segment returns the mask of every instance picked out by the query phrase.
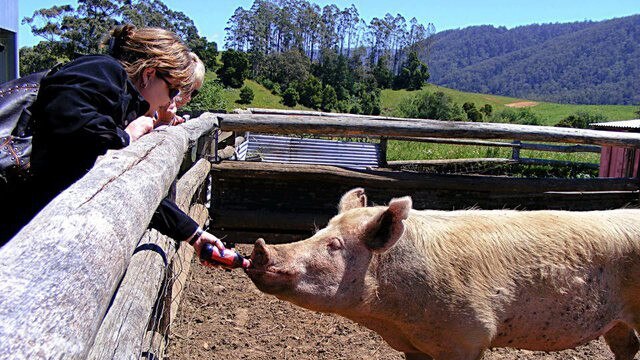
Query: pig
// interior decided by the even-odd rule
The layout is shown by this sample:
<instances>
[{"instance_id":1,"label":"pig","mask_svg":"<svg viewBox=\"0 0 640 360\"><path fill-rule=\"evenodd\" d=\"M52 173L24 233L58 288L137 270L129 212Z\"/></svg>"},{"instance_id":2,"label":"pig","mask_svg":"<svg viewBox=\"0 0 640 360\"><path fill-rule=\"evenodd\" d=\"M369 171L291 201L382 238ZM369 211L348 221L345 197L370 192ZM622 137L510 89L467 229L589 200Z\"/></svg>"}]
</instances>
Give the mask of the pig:
<instances>
[{"instance_id":1,"label":"pig","mask_svg":"<svg viewBox=\"0 0 640 360\"><path fill-rule=\"evenodd\" d=\"M364 189L356 188L343 195L339 205L339 212L327 225L310 238L296 243L270 246L258 238L251 255L252 266L245 270L259 290L307 309L338 314L374 330L393 348L404 353L407 359L468 360L480 359L487 348L506 347L532 350L555 351L571 348L603 336L617 360L631 360L640 347L635 331L640 323L640 210L629 209L583 212L558 211L464 210L453 211L413 210L411 197L393 198L387 206L368 206Z\"/></svg>"}]
</instances>

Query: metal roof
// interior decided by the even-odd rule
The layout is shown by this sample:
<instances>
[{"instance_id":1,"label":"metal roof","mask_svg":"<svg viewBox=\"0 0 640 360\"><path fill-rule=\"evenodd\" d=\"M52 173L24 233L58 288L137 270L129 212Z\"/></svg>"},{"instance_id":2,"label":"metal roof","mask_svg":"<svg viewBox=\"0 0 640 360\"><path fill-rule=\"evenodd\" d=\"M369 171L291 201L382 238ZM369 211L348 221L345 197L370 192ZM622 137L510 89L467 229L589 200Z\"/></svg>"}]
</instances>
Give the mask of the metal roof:
<instances>
[{"instance_id":1,"label":"metal roof","mask_svg":"<svg viewBox=\"0 0 640 360\"><path fill-rule=\"evenodd\" d=\"M640 131L640 119L632 119L634 120L614 121L609 122L593 123L589 124L589 126L595 129L617 130L626 131Z\"/></svg>"}]
</instances>

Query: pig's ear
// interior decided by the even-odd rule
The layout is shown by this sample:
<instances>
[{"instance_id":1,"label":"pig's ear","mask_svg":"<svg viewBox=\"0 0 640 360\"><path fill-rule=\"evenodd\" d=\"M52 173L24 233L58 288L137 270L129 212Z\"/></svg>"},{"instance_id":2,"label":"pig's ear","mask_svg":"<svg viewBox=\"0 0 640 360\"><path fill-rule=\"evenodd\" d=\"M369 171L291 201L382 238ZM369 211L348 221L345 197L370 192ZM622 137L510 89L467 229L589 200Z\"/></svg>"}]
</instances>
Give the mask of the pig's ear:
<instances>
[{"instance_id":1,"label":"pig's ear","mask_svg":"<svg viewBox=\"0 0 640 360\"><path fill-rule=\"evenodd\" d=\"M343 195L338 206L339 214L349 210L356 208L366 207L367 202L367 198L365 194L365 190L362 188L356 188L349 191Z\"/></svg>"},{"instance_id":2,"label":"pig's ear","mask_svg":"<svg viewBox=\"0 0 640 360\"><path fill-rule=\"evenodd\" d=\"M364 242L369 249L375 252L384 252L391 248L400 238L404 231L404 227L403 220L407 219L412 206L412 200L409 196L391 200L387 209L374 217L366 224L364 232Z\"/></svg>"}]
</instances>

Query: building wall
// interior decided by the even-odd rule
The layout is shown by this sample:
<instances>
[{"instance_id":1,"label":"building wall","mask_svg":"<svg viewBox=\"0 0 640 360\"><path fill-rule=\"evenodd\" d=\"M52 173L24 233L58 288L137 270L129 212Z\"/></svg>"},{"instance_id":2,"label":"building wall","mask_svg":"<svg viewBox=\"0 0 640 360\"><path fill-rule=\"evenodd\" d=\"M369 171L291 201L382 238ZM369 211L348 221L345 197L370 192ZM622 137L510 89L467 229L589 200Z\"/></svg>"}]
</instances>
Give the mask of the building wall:
<instances>
[{"instance_id":1,"label":"building wall","mask_svg":"<svg viewBox=\"0 0 640 360\"><path fill-rule=\"evenodd\" d=\"M18 0L2 0L0 3L0 48L4 47L0 53L0 83L2 83L17 78L19 73L18 58L18 31L19 27L18 16Z\"/></svg>"}]
</instances>

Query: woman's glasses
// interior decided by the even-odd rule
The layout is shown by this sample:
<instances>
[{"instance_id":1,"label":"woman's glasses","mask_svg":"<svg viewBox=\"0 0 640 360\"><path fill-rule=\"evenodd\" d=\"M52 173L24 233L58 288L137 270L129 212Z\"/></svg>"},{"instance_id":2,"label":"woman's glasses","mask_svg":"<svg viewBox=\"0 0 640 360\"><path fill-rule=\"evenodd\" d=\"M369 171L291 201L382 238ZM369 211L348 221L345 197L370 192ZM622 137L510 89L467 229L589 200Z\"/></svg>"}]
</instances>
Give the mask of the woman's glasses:
<instances>
[{"instance_id":1,"label":"woman's glasses","mask_svg":"<svg viewBox=\"0 0 640 360\"><path fill-rule=\"evenodd\" d=\"M173 99L175 97L179 94L180 90L179 88L175 88L166 78L165 76L160 73L161 72L156 71L156 76L162 80L166 83L169 91L169 98Z\"/></svg>"}]
</instances>

